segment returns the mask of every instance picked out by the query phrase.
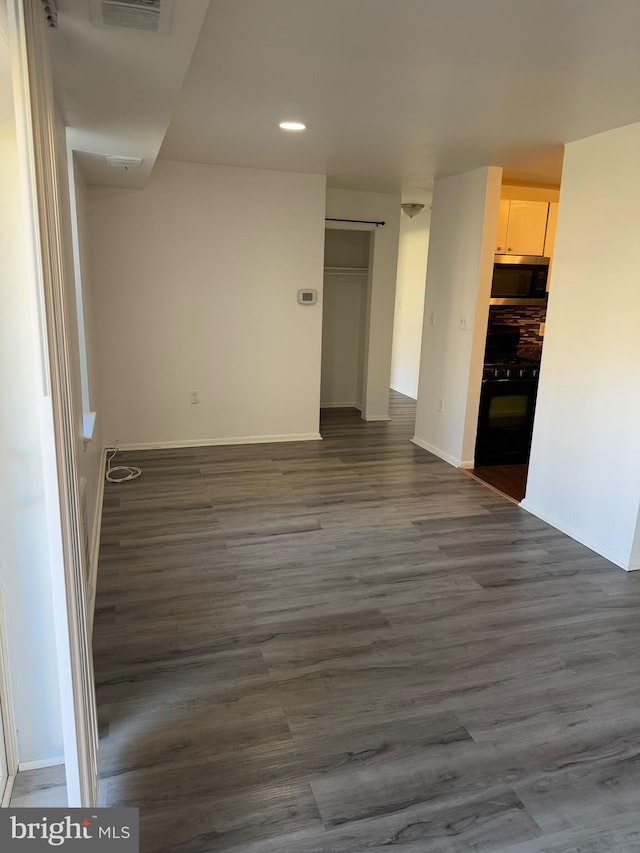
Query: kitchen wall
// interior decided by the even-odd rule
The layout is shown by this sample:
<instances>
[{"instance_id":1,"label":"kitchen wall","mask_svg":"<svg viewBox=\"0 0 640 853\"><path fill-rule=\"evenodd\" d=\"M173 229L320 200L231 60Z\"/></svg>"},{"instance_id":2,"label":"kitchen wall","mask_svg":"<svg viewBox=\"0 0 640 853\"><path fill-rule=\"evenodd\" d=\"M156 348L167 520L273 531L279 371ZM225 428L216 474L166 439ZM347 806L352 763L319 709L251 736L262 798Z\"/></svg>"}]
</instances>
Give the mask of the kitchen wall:
<instances>
[{"instance_id":1,"label":"kitchen wall","mask_svg":"<svg viewBox=\"0 0 640 853\"><path fill-rule=\"evenodd\" d=\"M146 190L93 189L90 193L91 271L97 326L99 409L104 440L128 445L216 443L318 438L325 189L325 176L159 161ZM298 305L298 288L315 288L320 292L317 306ZM199 390L200 404L190 405L190 389Z\"/></svg>"},{"instance_id":2,"label":"kitchen wall","mask_svg":"<svg viewBox=\"0 0 640 853\"><path fill-rule=\"evenodd\" d=\"M394 309L400 221L400 195L382 194L333 189L328 189L326 199L326 217L385 221L385 225L371 231L373 241L372 248L367 311L367 325L365 335L365 373L363 395L363 417L367 420L387 420L389 416L389 396Z\"/></svg>"},{"instance_id":3,"label":"kitchen wall","mask_svg":"<svg viewBox=\"0 0 640 853\"><path fill-rule=\"evenodd\" d=\"M456 466L472 467L475 442L494 253L502 169L489 167L437 180L434 189L429 248L420 370L414 442Z\"/></svg>"},{"instance_id":4,"label":"kitchen wall","mask_svg":"<svg viewBox=\"0 0 640 853\"><path fill-rule=\"evenodd\" d=\"M52 461L43 453L42 426L45 407L44 345L39 318L38 291L29 228L29 213L23 197L22 147L17 140L9 50L3 36L6 24L4 3L0 3L0 218L0 387L3 401L0 410L0 466L3 476L0 498L0 597L11 677L20 763L61 760L63 749L48 532L47 507L44 467Z\"/></svg>"},{"instance_id":5,"label":"kitchen wall","mask_svg":"<svg viewBox=\"0 0 640 853\"><path fill-rule=\"evenodd\" d=\"M430 219L431 215L430 207L431 201L430 196L425 199L425 208L413 218L401 214L393 337L391 372L391 388L412 398L417 399L423 321Z\"/></svg>"},{"instance_id":6,"label":"kitchen wall","mask_svg":"<svg viewBox=\"0 0 640 853\"><path fill-rule=\"evenodd\" d=\"M640 196L635 190L640 184L640 124L635 124L567 144L565 153L554 261L554 276L550 292L525 507L624 568L640 568L637 533L640 492L640 340L637 327L640 305L638 270L640 266Z\"/></svg>"},{"instance_id":7,"label":"kitchen wall","mask_svg":"<svg viewBox=\"0 0 640 853\"><path fill-rule=\"evenodd\" d=\"M489 313L489 327L501 325L511 325L518 326L520 330L520 340L519 351L522 355L524 350L529 350L542 347L544 337L540 333L540 324L545 322L546 316L546 307L491 306Z\"/></svg>"}]
</instances>

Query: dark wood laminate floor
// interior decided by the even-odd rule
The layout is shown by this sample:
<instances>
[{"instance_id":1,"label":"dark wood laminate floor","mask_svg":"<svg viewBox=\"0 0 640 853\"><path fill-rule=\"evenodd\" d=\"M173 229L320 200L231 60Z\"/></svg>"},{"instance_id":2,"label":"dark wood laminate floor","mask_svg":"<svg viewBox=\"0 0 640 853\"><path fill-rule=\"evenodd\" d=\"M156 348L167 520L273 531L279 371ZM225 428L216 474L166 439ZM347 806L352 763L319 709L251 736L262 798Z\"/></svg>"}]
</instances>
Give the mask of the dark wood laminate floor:
<instances>
[{"instance_id":1,"label":"dark wood laminate floor","mask_svg":"<svg viewBox=\"0 0 640 853\"><path fill-rule=\"evenodd\" d=\"M106 488L94 646L101 732L101 767L106 804L140 806L143 852L348 853L355 851L561 853L640 850L640 578L625 573L410 442L414 412L412 401L393 394L391 423L363 423L355 412L333 410L323 415L323 442L129 453L125 457L145 470L140 480Z\"/></svg>"},{"instance_id":2,"label":"dark wood laminate floor","mask_svg":"<svg viewBox=\"0 0 640 853\"><path fill-rule=\"evenodd\" d=\"M528 470L528 465L524 464L506 465L482 466L471 469L470 473L518 502L522 501L525 495Z\"/></svg>"}]
</instances>

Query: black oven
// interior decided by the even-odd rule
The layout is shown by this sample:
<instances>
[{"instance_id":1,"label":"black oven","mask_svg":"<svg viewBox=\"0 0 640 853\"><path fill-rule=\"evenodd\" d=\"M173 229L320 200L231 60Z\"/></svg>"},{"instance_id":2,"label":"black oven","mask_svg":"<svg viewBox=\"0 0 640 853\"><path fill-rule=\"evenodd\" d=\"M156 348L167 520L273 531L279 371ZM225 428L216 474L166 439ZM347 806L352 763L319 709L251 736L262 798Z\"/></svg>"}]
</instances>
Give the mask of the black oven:
<instances>
[{"instance_id":1,"label":"black oven","mask_svg":"<svg viewBox=\"0 0 640 853\"><path fill-rule=\"evenodd\" d=\"M482 385L475 458L475 465L480 466L528 463L529 458L538 382L537 378L518 378L518 374L525 370L513 368L513 377L484 379Z\"/></svg>"},{"instance_id":2,"label":"black oven","mask_svg":"<svg viewBox=\"0 0 640 853\"><path fill-rule=\"evenodd\" d=\"M538 384L539 359L517 355L520 339L520 328L515 325L503 325L491 323L488 330L481 390L475 457L475 466L503 465L527 463L529 457Z\"/></svg>"},{"instance_id":3,"label":"black oven","mask_svg":"<svg viewBox=\"0 0 640 853\"><path fill-rule=\"evenodd\" d=\"M547 297L547 283L549 263L549 259L544 257L511 255L496 255L494 259L494 266L491 291L491 304L504 305L542 305L546 303Z\"/></svg>"}]
</instances>

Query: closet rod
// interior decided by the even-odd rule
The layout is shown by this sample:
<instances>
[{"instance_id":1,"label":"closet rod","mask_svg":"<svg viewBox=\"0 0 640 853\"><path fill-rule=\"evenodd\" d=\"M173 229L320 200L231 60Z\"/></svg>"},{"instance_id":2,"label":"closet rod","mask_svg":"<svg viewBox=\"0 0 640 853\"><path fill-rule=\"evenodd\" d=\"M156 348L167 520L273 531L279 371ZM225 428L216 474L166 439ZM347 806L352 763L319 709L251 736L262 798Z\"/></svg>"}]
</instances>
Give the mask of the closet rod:
<instances>
[{"instance_id":1,"label":"closet rod","mask_svg":"<svg viewBox=\"0 0 640 853\"><path fill-rule=\"evenodd\" d=\"M368 224L372 224L376 226L383 226L387 223L384 221L375 221L367 220L353 219L331 218L327 217L324 221L339 222L353 223Z\"/></svg>"}]
</instances>

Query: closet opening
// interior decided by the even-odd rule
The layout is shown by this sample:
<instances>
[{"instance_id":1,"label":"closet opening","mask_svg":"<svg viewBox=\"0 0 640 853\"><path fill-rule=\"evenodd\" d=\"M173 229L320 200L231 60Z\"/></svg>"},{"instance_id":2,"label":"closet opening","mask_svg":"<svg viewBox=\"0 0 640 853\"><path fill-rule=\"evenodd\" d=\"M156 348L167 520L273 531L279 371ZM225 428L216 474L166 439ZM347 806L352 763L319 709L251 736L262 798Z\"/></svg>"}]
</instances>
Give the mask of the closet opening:
<instances>
[{"instance_id":1,"label":"closet opening","mask_svg":"<svg viewBox=\"0 0 640 853\"><path fill-rule=\"evenodd\" d=\"M366 404L367 350L369 327L371 262L374 233L370 230L348 230L328 227L325 231L321 374L321 409L351 408L363 414Z\"/></svg>"}]
</instances>

